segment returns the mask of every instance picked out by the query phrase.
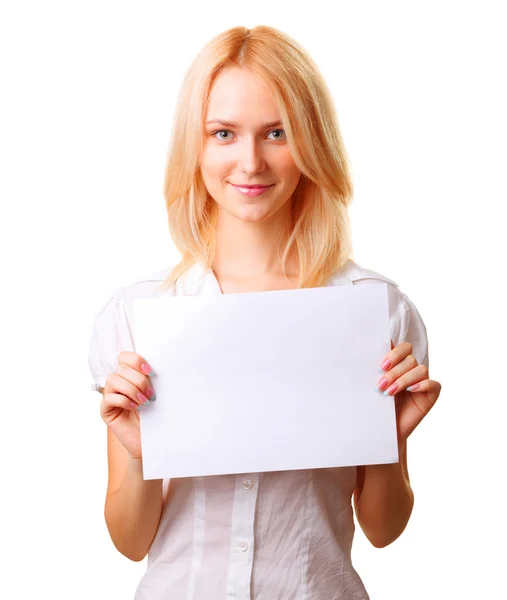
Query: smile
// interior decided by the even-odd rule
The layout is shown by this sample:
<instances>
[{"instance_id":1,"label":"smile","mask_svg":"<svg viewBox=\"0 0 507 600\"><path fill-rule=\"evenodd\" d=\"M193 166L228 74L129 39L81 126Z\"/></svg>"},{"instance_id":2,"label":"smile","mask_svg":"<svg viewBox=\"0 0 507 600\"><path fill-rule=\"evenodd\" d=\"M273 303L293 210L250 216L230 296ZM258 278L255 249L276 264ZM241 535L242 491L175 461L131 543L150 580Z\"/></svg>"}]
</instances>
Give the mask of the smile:
<instances>
[{"instance_id":1,"label":"smile","mask_svg":"<svg viewBox=\"0 0 507 600\"><path fill-rule=\"evenodd\" d=\"M272 187L274 186L274 184L267 186L255 186L251 187L243 186L238 186L231 183L236 190L242 194L250 197L255 196L262 194Z\"/></svg>"}]
</instances>

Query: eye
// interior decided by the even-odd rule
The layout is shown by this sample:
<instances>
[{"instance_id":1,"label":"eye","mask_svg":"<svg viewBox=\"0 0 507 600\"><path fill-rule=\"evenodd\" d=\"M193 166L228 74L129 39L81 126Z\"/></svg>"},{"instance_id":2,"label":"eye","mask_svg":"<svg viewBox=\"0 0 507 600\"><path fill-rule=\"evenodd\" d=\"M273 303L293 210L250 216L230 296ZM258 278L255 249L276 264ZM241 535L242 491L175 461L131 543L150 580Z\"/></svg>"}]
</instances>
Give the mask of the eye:
<instances>
[{"instance_id":1,"label":"eye","mask_svg":"<svg viewBox=\"0 0 507 600\"><path fill-rule=\"evenodd\" d=\"M215 137L216 137L217 134L226 133L233 133L229 130L223 129L224 130L220 130L214 131L211 135ZM275 129L270 132L270 134L274 132L283 132L283 135L285 135L285 131L282 129ZM217 139L224 141L228 141L228 138L221 136L220 135ZM277 137L279 138L274 138L278 141L284 138L282 137L283 138Z\"/></svg>"},{"instance_id":2,"label":"eye","mask_svg":"<svg viewBox=\"0 0 507 600\"><path fill-rule=\"evenodd\" d=\"M232 133L228 130L219 130L212 133L212 136L216 136L216 134L221 133ZM219 139L227 141L227 139L222 137L219 138Z\"/></svg>"},{"instance_id":3,"label":"eye","mask_svg":"<svg viewBox=\"0 0 507 600\"><path fill-rule=\"evenodd\" d=\"M276 129L274 130L273 130L269 133L278 132L283 132L283 135L285 135L285 131L282 129ZM279 140L284 138L275 138L278 140Z\"/></svg>"}]
</instances>

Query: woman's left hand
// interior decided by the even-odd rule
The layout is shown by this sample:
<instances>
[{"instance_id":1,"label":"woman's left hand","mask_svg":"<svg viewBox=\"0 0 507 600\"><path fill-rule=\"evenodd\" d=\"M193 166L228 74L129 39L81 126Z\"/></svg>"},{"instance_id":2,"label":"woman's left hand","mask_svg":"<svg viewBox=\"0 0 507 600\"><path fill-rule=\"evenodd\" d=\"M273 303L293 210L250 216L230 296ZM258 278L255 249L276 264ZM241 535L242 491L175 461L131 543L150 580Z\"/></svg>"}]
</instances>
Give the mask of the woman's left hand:
<instances>
[{"instance_id":1,"label":"woman's left hand","mask_svg":"<svg viewBox=\"0 0 507 600\"><path fill-rule=\"evenodd\" d=\"M385 395L394 395L395 399L396 417L399 443L404 443L410 435L435 404L440 394L441 384L437 381L428 379L428 368L423 364L419 365L416 359L412 354L412 345L405 341L395 347L391 339L391 350L385 357L380 367L385 371L377 384L380 393L386 391ZM390 366L384 363L389 360Z\"/></svg>"}]
</instances>

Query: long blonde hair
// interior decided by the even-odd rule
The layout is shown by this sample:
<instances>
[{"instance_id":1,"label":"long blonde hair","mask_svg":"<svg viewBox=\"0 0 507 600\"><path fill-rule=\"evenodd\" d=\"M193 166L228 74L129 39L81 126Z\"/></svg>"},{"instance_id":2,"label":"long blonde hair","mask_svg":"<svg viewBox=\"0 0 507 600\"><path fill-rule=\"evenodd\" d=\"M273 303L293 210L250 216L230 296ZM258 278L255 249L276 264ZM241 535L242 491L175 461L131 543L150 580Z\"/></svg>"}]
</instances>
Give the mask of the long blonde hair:
<instances>
[{"instance_id":1,"label":"long blonde hair","mask_svg":"<svg viewBox=\"0 0 507 600\"><path fill-rule=\"evenodd\" d=\"M305 50L289 36L272 27L258 26L252 29L240 26L225 31L209 41L194 60L185 75L178 98L165 170L164 193L171 236L183 258L159 287L168 288L199 259L211 268L215 256L218 206L206 190L200 170L204 135L204 124L210 92L217 75L227 67L248 68L266 81L275 98L293 159L301 172L301 177L292 198L292 217L285 235L286 243L282 258L282 271L286 274L286 260L295 244L299 263L298 288L322 286L351 259L352 246L348 207L352 199L353 189L347 157L330 92L316 65Z\"/></svg>"}]
</instances>

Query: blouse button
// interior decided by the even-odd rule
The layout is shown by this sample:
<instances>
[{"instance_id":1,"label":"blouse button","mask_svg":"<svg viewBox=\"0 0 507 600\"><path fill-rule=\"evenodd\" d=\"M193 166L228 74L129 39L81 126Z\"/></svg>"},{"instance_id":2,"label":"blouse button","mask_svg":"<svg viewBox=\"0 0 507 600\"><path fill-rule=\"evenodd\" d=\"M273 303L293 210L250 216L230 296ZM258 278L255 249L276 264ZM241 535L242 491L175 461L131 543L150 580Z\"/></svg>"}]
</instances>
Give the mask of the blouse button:
<instances>
[{"instance_id":1,"label":"blouse button","mask_svg":"<svg viewBox=\"0 0 507 600\"><path fill-rule=\"evenodd\" d=\"M239 545L239 549L243 552L247 550L248 548L248 543L246 542L240 542Z\"/></svg>"},{"instance_id":2,"label":"blouse button","mask_svg":"<svg viewBox=\"0 0 507 600\"><path fill-rule=\"evenodd\" d=\"M251 489L253 485L253 484L252 480L248 479L244 480L243 479L243 483L244 489Z\"/></svg>"}]
</instances>

